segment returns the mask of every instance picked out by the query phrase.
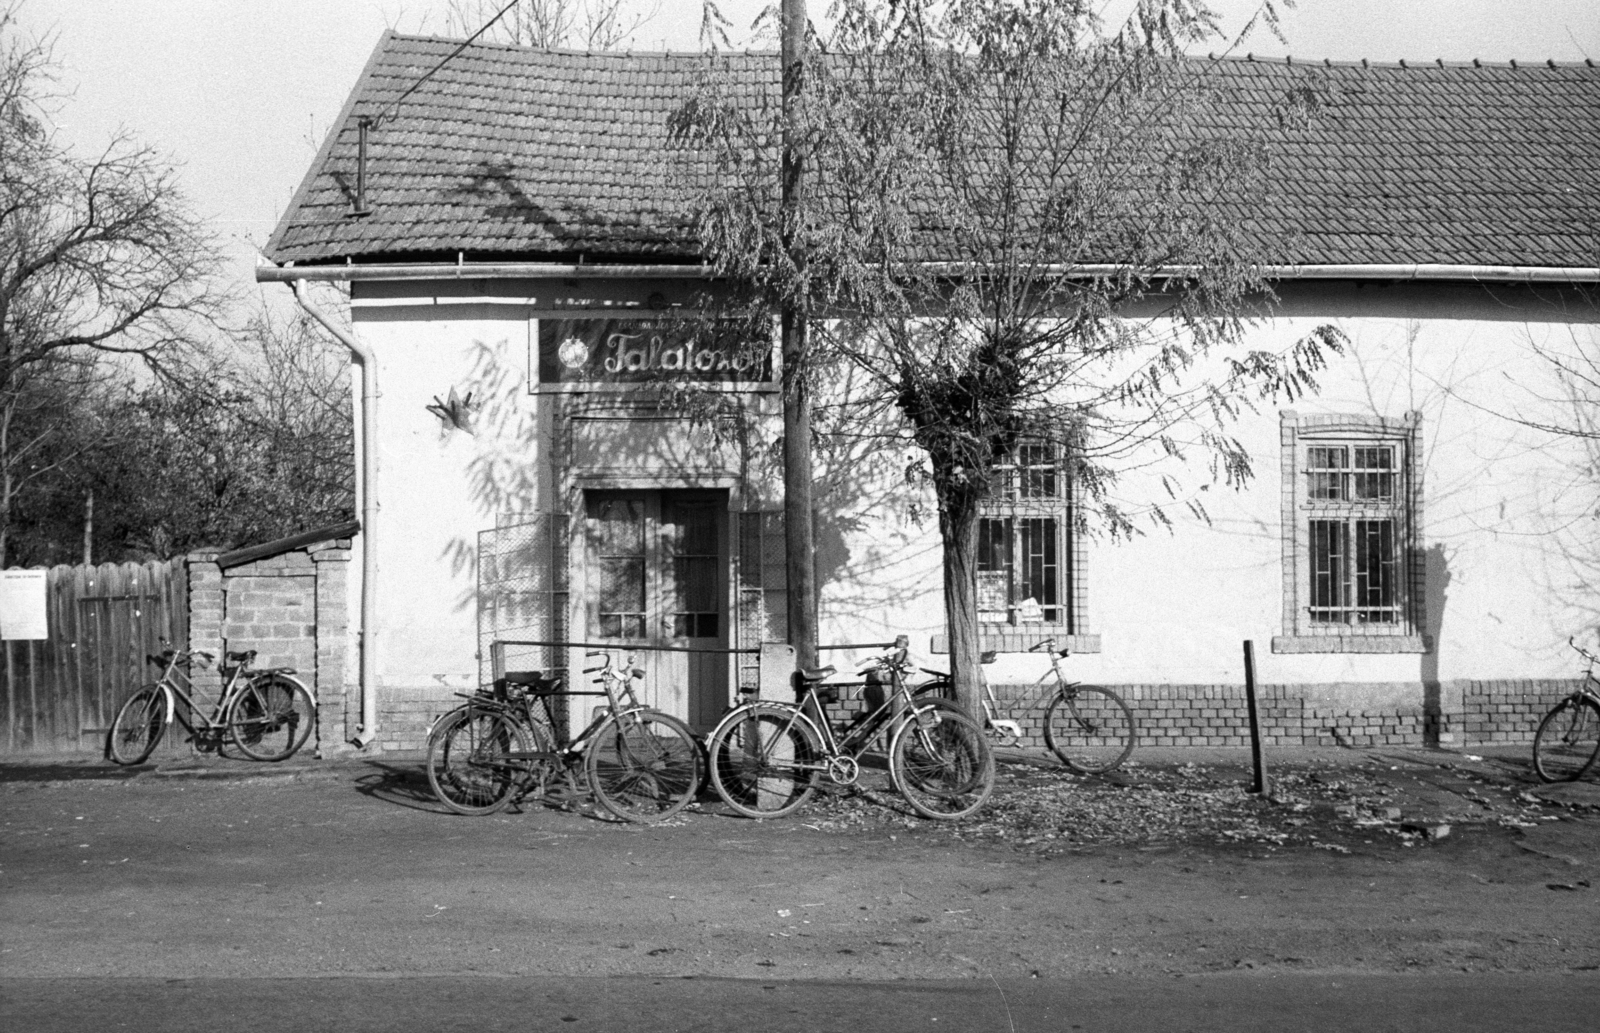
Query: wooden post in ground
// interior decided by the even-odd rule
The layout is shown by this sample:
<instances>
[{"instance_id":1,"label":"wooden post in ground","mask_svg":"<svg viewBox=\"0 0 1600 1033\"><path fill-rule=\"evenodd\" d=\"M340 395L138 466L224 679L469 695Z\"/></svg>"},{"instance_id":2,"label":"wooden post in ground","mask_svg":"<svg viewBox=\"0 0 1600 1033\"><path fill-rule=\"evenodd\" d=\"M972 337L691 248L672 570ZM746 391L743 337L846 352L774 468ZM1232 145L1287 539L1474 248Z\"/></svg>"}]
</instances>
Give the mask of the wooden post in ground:
<instances>
[{"instance_id":1,"label":"wooden post in ground","mask_svg":"<svg viewBox=\"0 0 1600 1033\"><path fill-rule=\"evenodd\" d=\"M1265 795L1269 790L1269 782L1265 765L1256 691L1253 641L1245 640L1244 645L1245 679L1253 772L1251 792Z\"/></svg>"},{"instance_id":2,"label":"wooden post in ground","mask_svg":"<svg viewBox=\"0 0 1600 1033\"><path fill-rule=\"evenodd\" d=\"M800 667L814 667L817 663L817 595L815 582L811 448L811 405L807 382L807 315L798 283L782 301L781 343L784 438L785 534L789 644L795 647ZM804 77L804 45L807 15L804 0L782 0L780 15L781 102L785 122L780 179L782 216L786 246L794 253L799 243L791 237L795 214L802 201L804 187L801 112ZM792 253L796 265L804 264L804 256Z\"/></svg>"}]
</instances>

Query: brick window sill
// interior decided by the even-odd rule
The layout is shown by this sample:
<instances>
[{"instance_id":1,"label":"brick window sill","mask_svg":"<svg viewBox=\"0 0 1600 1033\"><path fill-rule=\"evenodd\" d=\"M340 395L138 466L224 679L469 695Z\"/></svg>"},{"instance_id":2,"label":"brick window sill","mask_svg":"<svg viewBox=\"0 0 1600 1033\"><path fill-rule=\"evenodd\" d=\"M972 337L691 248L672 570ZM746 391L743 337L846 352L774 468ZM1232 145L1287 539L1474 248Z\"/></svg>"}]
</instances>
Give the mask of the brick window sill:
<instances>
[{"instance_id":1,"label":"brick window sill","mask_svg":"<svg viewBox=\"0 0 1600 1033\"><path fill-rule=\"evenodd\" d=\"M1424 636L1345 635L1341 636L1276 636L1272 639L1271 648L1274 654L1360 653L1365 654L1423 654L1431 651L1431 642Z\"/></svg>"},{"instance_id":2,"label":"brick window sill","mask_svg":"<svg viewBox=\"0 0 1600 1033\"><path fill-rule=\"evenodd\" d=\"M980 630L980 649L1008 653L1028 652L1034 645L1047 638L1054 637L1058 648L1066 647L1073 653L1101 653L1101 636L1097 634L1067 634L1063 630L1047 625L1037 625L1029 628L1010 628L1003 630ZM930 651L935 654L945 654L949 652L947 635L939 634L932 637Z\"/></svg>"}]
</instances>

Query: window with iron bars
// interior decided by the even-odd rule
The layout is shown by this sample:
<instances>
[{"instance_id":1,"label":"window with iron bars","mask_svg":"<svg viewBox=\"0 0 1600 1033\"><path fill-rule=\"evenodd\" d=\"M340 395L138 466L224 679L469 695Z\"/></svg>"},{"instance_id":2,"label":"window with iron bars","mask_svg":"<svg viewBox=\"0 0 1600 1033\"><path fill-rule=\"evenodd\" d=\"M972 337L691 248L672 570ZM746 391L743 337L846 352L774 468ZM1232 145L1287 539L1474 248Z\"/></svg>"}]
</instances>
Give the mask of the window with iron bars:
<instances>
[{"instance_id":1,"label":"window with iron bars","mask_svg":"<svg viewBox=\"0 0 1600 1033\"><path fill-rule=\"evenodd\" d=\"M1315 445L1307 447L1306 475L1308 504L1309 616L1311 624L1357 627L1375 625L1399 627L1404 624L1401 544L1403 519L1396 502L1397 444L1371 445Z\"/></svg>"},{"instance_id":2,"label":"window with iron bars","mask_svg":"<svg viewBox=\"0 0 1600 1033\"><path fill-rule=\"evenodd\" d=\"M1069 479L1062 468L1060 447L1048 441L1021 442L1006 462L997 465L979 525L977 566L979 622L988 626L1051 625L1071 633L1078 630L1080 606L1074 605L1081 591L1076 575L1078 563L1073 546Z\"/></svg>"},{"instance_id":3,"label":"window with iron bars","mask_svg":"<svg viewBox=\"0 0 1600 1033\"><path fill-rule=\"evenodd\" d=\"M1420 439L1420 418L1413 414L1402 420L1346 416L1302 417L1284 413L1285 634L1273 640L1278 652L1367 651L1423 651L1419 633L1422 573L1415 548L1420 522L1419 492L1411 469Z\"/></svg>"}]
</instances>

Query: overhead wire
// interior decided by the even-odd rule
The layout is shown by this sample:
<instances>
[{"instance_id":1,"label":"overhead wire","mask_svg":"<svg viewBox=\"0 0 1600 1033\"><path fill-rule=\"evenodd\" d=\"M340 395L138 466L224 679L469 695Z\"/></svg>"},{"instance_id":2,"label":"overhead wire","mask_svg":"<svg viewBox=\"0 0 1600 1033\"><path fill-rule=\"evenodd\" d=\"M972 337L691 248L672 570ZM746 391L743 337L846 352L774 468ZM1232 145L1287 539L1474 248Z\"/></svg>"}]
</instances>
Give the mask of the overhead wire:
<instances>
[{"instance_id":1,"label":"overhead wire","mask_svg":"<svg viewBox=\"0 0 1600 1033\"><path fill-rule=\"evenodd\" d=\"M487 31L521 1L511 0L473 34L462 42L435 66L411 84L401 96L384 107L368 124L376 130L390 115L390 108L394 109L397 116L399 107L412 93Z\"/></svg>"}]
</instances>

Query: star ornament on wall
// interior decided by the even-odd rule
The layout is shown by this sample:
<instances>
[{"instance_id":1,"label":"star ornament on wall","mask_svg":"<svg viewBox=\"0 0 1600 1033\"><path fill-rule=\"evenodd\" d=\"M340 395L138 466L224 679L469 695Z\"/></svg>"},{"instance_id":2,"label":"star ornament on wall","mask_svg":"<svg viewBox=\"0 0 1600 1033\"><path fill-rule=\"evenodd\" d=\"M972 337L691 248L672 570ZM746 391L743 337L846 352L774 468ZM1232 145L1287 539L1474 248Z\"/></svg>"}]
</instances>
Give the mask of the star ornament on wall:
<instances>
[{"instance_id":1,"label":"star ornament on wall","mask_svg":"<svg viewBox=\"0 0 1600 1033\"><path fill-rule=\"evenodd\" d=\"M473 435L472 418L477 409L470 391L462 398L453 386L444 400L435 395L432 403L426 406L426 410L440 419L446 430L457 429Z\"/></svg>"}]
</instances>

